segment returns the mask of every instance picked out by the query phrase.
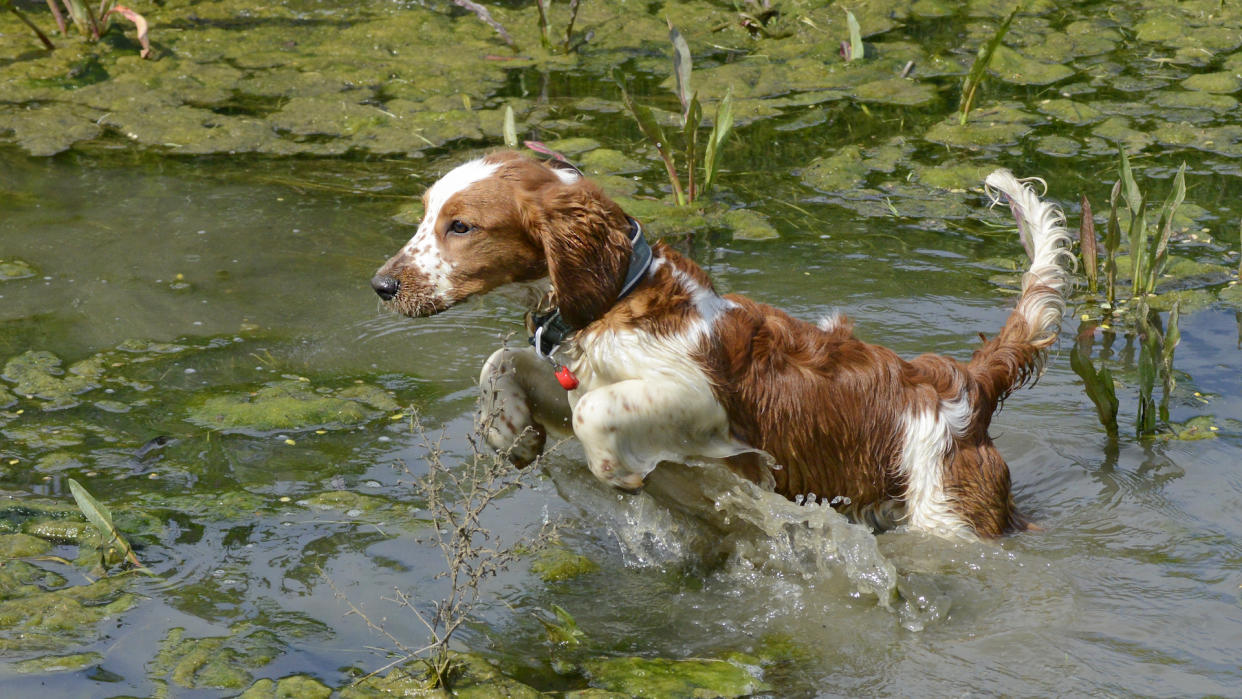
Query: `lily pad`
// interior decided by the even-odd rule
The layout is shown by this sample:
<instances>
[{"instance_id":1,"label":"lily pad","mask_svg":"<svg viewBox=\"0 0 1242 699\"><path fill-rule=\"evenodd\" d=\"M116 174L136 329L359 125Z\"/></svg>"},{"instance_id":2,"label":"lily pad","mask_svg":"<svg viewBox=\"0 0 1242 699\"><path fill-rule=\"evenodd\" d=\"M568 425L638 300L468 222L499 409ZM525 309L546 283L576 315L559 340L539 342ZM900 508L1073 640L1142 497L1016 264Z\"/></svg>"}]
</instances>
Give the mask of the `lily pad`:
<instances>
[{"instance_id":1,"label":"lily pad","mask_svg":"<svg viewBox=\"0 0 1242 699\"><path fill-rule=\"evenodd\" d=\"M1072 157L1078 154L1081 148L1079 142L1071 138L1057 135L1040 137L1036 142L1035 147L1038 152L1054 157Z\"/></svg>"},{"instance_id":2,"label":"lily pad","mask_svg":"<svg viewBox=\"0 0 1242 699\"><path fill-rule=\"evenodd\" d=\"M1078 125L1092 123L1104 118L1100 111L1088 104L1067 99L1049 99L1041 102L1036 106L1039 111L1067 124Z\"/></svg>"},{"instance_id":3,"label":"lily pad","mask_svg":"<svg viewBox=\"0 0 1242 699\"><path fill-rule=\"evenodd\" d=\"M866 165L860 148L853 145L840 147L832 156L816 159L803 169L800 176L803 183L819 191L829 193L855 189L863 185L869 169Z\"/></svg>"},{"instance_id":4,"label":"lily pad","mask_svg":"<svg viewBox=\"0 0 1242 699\"><path fill-rule=\"evenodd\" d=\"M1122 117L1111 117L1097 126L1092 133L1098 137L1117 144L1124 146L1127 152L1132 153L1140 151L1151 145L1156 140L1150 133L1132 128L1129 120Z\"/></svg>"},{"instance_id":5,"label":"lily pad","mask_svg":"<svg viewBox=\"0 0 1242 699\"><path fill-rule=\"evenodd\" d=\"M1064 80L1075 74L1074 70L1058 63L1044 63L1025 56L1003 44L996 48L988 70L1005 82L1018 85L1047 85Z\"/></svg>"},{"instance_id":6,"label":"lily pad","mask_svg":"<svg viewBox=\"0 0 1242 699\"><path fill-rule=\"evenodd\" d=\"M604 148L597 148L583 155L581 159L581 168L590 175L611 175L635 173L644 171L646 167L641 163L616 150Z\"/></svg>"},{"instance_id":7,"label":"lily pad","mask_svg":"<svg viewBox=\"0 0 1242 699\"><path fill-rule=\"evenodd\" d=\"M955 114L932 126L925 135L926 140L944 145L974 149L1013 145L1017 144L1021 138L1031 131L1038 118L1011 104L1006 104L991 107L974 109L969 115L966 124L961 124L959 115Z\"/></svg>"},{"instance_id":8,"label":"lily pad","mask_svg":"<svg viewBox=\"0 0 1242 699\"><path fill-rule=\"evenodd\" d=\"M1211 93L1226 94L1237 92L1242 86L1242 75L1234 71L1221 71L1223 72L1207 73L1192 75L1181 82L1182 86L1188 90L1202 91Z\"/></svg>"},{"instance_id":9,"label":"lily pad","mask_svg":"<svg viewBox=\"0 0 1242 699\"><path fill-rule=\"evenodd\" d=\"M854 88L854 97L863 102L908 106L924 106L933 102L937 96L936 90L932 86L906 78L892 78L888 79L866 83Z\"/></svg>"},{"instance_id":10,"label":"lily pad","mask_svg":"<svg viewBox=\"0 0 1242 699\"><path fill-rule=\"evenodd\" d=\"M749 209L734 209L726 212L723 217L724 224L732 231L734 239L741 240L767 240L779 237L779 234L763 214Z\"/></svg>"}]
</instances>

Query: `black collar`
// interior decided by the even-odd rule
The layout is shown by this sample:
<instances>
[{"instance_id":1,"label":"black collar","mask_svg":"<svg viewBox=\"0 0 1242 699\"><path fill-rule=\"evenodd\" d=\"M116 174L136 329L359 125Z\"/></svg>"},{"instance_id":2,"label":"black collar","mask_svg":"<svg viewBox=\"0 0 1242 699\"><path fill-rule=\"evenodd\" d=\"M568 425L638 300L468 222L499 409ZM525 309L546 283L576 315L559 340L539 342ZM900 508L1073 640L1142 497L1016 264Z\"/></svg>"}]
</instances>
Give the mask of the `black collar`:
<instances>
[{"instance_id":1,"label":"black collar","mask_svg":"<svg viewBox=\"0 0 1242 699\"><path fill-rule=\"evenodd\" d=\"M534 331L529 340L531 344L541 356L550 356L564 340L578 329L571 326L564 320L558 307L544 314L532 316ZM618 302L633 291L649 272L653 257L652 249L643 234L640 224L631 217L627 217L631 226L629 238L632 246L632 252L625 280L617 298Z\"/></svg>"}]
</instances>

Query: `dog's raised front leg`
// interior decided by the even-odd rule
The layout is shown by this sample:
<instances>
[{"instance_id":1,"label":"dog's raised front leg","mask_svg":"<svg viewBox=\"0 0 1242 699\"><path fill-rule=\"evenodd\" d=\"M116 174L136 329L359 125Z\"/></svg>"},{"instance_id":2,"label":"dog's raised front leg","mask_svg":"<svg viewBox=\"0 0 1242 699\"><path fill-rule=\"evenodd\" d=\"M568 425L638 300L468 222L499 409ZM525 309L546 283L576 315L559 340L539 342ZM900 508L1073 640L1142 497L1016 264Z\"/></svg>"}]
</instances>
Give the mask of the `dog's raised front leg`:
<instances>
[{"instance_id":1,"label":"dog's raised front leg","mask_svg":"<svg viewBox=\"0 0 1242 699\"><path fill-rule=\"evenodd\" d=\"M750 449L730 439L727 415L707 386L700 388L662 381L626 380L589 391L578 400L573 409L573 430L583 444L592 473L605 482L618 487L632 490L642 486L644 477L663 460L682 461L689 457L724 458Z\"/></svg>"},{"instance_id":2,"label":"dog's raised front leg","mask_svg":"<svg viewBox=\"0 0 1242 699\"><path fill-rule=\"evenodd\" d=\"M570 408L566 391L559 385L550 366L538 357L531 348L501 348L492 354L483 366L480 377L480 400L476 426L491 447L502 453L507 453L510 460L520 467L526 466L542 453L548 431L569 433Z\"/></svg>"}]
</instances>

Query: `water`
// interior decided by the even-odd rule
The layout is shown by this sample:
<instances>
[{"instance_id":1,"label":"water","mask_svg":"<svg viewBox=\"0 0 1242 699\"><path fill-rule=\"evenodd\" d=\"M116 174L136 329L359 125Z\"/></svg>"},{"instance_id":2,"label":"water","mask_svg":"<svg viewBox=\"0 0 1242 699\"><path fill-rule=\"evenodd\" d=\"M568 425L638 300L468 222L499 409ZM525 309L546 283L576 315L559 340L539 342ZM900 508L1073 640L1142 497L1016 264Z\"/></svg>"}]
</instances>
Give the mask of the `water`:
<instances>
[{"instance_id":1,"label":"water","mask_svg":"<svg viewBox=\"0 0 1242 699\"><path fill-rule=\"evenodd\" d=\"M142 560L161 577L130 580L133 606L102 621L73 626L55 642L0 645L0 674L10 692L94 696L186 691L160 653L173 627L189 638L224 638L241 658L246 634L270 629L280 640L270 662L239 666L253 679L307 672L333 687L387 663L392 644L349 610L345 598L395 637L417 648L426 636L417 618L387 600L396 586L429 601L445 592L440 553L427 540L422 499L408 482L426 471L427 445L397 409L353 426L216 433L186 419L209 395L248 395L275 381L304 379L315 390L338 392L359 382L382 387L410 407L452 464L468 456L477 369L506 336L519 331L524 294L507 290L430 319L408 320L381 311L366 280L414 231L393 215L440 173L476 152L465 142L413 159L156 158L95 151L34 160L8 146L0 151L0 259L21 259L38 270L31 278L0 282L0 362L33 349L51 351L68 365L105 352L105 377L73 407L48 412L23 397L0 418L0 488L17 503L38 495L71 507L64 478L75 477L117 512L144 512L132 526ZM1227 303L1216 300L1182 315L1172 422L1212 415L1216 438L1193 441L1133 437L1135 355L1115 341L1123 422L1119 443L1111 446L1067 358L1085 305L1074 308L1038 386L1012 395L991 430L1011 467L1017 503L1043 530L989 542L948 541L902 530L873 536L827 512L706 482L730 528L728 536L651 498L620 495L592 479L575 444L563 445L524 488L495 503L486 521L509 539L530 536L546 518L560 523L560 545L595 562L597 571L554 583L539 579L525 558L483 587L485 603L459 640L538 688L581 687L582 679L555 672L557 655L536 619L557 605L572 613L587 640L570 658L639 654L678 658L753 654L775 695L1114 694L1235 694L1241 682L1242 386L1238 317ZM839 309L853 317L858 335L909 356L928 350L968 358L978 332L995 333L1011 309L996 259L1021 259L1016 235L969 220L924 214L895 218L802 184L801 169L847 140L871 148L900 133L917 142L898 169L945 163L945 147L916 138L952 110L941 103L911 110L833 102L809 126L799 109L740 128L721 197L766 213L782 237L768 241L733 240L717 227L678 243L709 270L721 291L744 293L810 320ZM1114 176L1111 150L1091 129L1049 123L1011 146L950 156L1045 177L1076 223L1076 193L1086 190L1100 211ZM1220 244L1175 243L1175 253L1203 262L1235 265L1238 181L1230 154L1154 145L1139 163L1162 178L1186 158L1194 227L1210 227ZM631 152L637 134L625 116L575 109L574 100L610 92L551 71L544 83L552 100L608 147ZM920 197L901 189L903 176L872 170L863 177L875 204L912 212ZM20 675L17 663L32 656L98 652L81 669ZM935 43L959 38L942 20L914 21L901 37ZM1052 92L1009 85L991 94L1036 108ZM1063 134L1081 145L1075 157L1049 157L1040 138ZM1126 96L1119 85L1078 98L1119 113ZM44 560L33 563L83 586L89 568ZM1131 78L1156 79L1142 58L1110 54ZM643 161L639 194L658 193L661 173L654 161ZM505 90L519 92L542 76L536 68L512 70ZM1155 133L1168 115L1129 110L1132 125ZM982 194L944 195L982 213ZM160 434L172 441L140 457L134 453ZM78 546L60 543L49 553L73 560ZM370 497L326 508L342 492ZM126 340L140 340L142 352L114 350ZM1218 64L1162 69L1205 73Z\"/></svg>"}]
</instances>

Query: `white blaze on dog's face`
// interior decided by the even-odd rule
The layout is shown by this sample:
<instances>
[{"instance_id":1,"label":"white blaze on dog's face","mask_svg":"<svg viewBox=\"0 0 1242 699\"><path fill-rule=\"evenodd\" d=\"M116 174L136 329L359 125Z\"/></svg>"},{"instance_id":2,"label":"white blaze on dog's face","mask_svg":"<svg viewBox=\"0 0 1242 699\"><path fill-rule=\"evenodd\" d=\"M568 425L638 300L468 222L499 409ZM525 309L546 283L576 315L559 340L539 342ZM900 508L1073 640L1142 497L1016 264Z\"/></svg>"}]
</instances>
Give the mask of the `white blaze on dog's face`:
<instances>
[{"instance_id":1,"label":"white blaze on dog's face","mask_svg":"<svg viewBox=\"0 0 1242 699\"><path fill-rule=\"evenodd\" d=\"M379 269L371 285L392 309L412 317L434 315L468 298L510 282L537 279L548 272L541 244L529 229L529 202L540 188L568 184L578 179L512 153L499 153L458 166L432 185L424 195L425 214L414 237Z\"/></svg>"}]
</instances>

